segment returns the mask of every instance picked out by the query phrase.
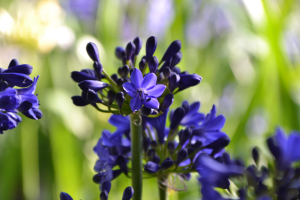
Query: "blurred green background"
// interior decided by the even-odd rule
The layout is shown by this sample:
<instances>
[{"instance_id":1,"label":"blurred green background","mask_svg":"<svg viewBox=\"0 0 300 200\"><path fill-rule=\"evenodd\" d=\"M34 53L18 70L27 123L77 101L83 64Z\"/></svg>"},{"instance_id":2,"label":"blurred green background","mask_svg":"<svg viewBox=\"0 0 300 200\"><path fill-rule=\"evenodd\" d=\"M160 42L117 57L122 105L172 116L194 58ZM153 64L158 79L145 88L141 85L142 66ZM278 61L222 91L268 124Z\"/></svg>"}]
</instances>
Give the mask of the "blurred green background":
<instances>
[{"instance_id":1,"label":"blurred green background","mask_svg":"<svg viewBox=\"0 0 300 200\"><path fill-rule=\"evenodd\" d=\"M22 123L16 128L0 135L0 200L37 200L58 199L61 191L71 194L74 199L92 200L99 199L99 190L97 185L92 182L93 166L97 158L92 149L104 129L115 130L106 122L110 115L99 113L91 107L77 107L72 104L71 96L80 94L80 90L70 77L70 72L93 66L85 51L85 45L91 41L98 45L101 61L104 67L110 74L114 73L121 64L114 56L114 47L124 46L137 36L141 37L144 43L149 36L154 35L158 37L159 43L155 55L160 59L165 50L173 40L178 39L182 41L183 60L178 65L181 69L201 75L203 79L200 85L177 94L172 108L179 106L184 98L190 102L201 101L201 111L207 113L213 104L217 105L219 114L224 114L227 120L224 130L233 140L227 149L232 155L244 158L247 163L251 162L250 155L251 146L258 145L265 153L264 139L271 134L276 126L281 125L286 131L299 130L300 78L300 2L295 0L124 0L0 0L0 66L6 69L11 59L16 58L23 64L29 64L34 67L33 76L40 75L37 91L41 104L40 108L44 115L40 121L34 121L23 117ZM200 188L197 183L195 175L191 181L187 183L188 192L175 192L170 190L171 200L184 199L200 199ZM131 180L123 176L112 182L112 190L109 195L109 199L121 199L124 188L130 185ZM145 180L143 199L158 199L156 180Z\"/></svg>"}]
</instances>

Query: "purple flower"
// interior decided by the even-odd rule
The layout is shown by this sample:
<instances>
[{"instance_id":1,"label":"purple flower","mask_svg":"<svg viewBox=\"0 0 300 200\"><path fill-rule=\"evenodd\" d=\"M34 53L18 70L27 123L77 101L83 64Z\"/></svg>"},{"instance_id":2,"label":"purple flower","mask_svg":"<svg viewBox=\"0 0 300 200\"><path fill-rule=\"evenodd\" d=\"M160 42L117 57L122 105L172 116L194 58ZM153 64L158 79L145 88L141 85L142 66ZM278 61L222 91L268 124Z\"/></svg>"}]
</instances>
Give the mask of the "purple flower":
<instances>
[{"instance_id":1,"label":"purple flower","mask_svg":"<svg viewBox=\"0 0 300 200\"><path fill-rule=\"evenodd\" d=\"M15 114L10 112L4 113L0 112L0 134L4 133L2 132L4 131L15 128L18 124L19 123L22 121L21 117Z\"/></svg>"},{"instance_id":2,"label":"purple flower","mask_svg":"<svg viewBox=\"0 0 300 200\"><path fill-rule=\"evenodd\" d=\"M160 84L156 85L157 78L155 74L151 73L147 74L144 78L140 70L135 68L132 73L131 76L131 82L127 82L123 84L124 91L125 90L128 94L128 95L132 97L130 104L132 111L136 111L140 109L143 105L148 108L153 109L158 109L159 107L159 103L157 99L156 98L160 97L164 91L166 87L165 85Z\"/></svg>"}]
</instances>

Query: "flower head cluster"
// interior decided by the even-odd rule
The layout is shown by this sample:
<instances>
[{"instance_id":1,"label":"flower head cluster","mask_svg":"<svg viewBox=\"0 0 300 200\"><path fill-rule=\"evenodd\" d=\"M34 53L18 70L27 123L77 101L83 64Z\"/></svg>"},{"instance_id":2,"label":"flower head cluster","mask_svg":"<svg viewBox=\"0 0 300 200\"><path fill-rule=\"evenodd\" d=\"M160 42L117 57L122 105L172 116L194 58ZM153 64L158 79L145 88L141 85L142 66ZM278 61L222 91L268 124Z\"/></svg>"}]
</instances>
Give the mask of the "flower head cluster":
<instances>
[{"instance_id":1,"label":"flower head cluster","mask_svg":"<svg viewBox=\"0 0 300 200\"><path fill-rule=\"evenodd\" d=\"M98 110L104 112L116 114L127 115L133 112L146 116L152 113L164 112L171 104L173 100L173 94L177 93L185 89L200 83L202 79L198 74L190 74L186 71L182 72L176 65L182 60L181 43L178 39L172 42L160 60L155 56L153 56L157 47L157 37L151 36L146 43L146 50L145 54L140 60L138 68L135 66L142 46L142 40L137 36L133 41L128 43L125 49L122 47L117 47L115 51L116 57L122 62L122 66L118 68L117 73L110 76L106 73L100 61L98 49L94 43L87 43L87 53L94 62L93 69L86 69L72 72L71 76L75 82L77 82L82 91L81 95L72 97L74 105L83 106L90 104ZM107 109L99 109L98 104L104 105Z\"/></svg>"},{"instance_id":2,"label":"flower head cluster","mask_svg":"<svg viewBox=\"0 0 300 200\"><path fill-rule=\"evenodd\" d=\"M32 71L32 66L26 64L20 65L16 59L14 59L9 63L8 69L4 69L0 68L0 134L7 130L15 128L22 120L20 116L15 113L22 112L26 117L36 120L42 118L42 113L39 109L39 103L38 99L36 95L34 95L38 78L37 76L33 81L29 76ZM19 89L15 89L14 86L20 87Z\"/></svg>"},{"instance_id":3,"label":"flower head cluster","mask_svg":"<svg viewBox=\"0 0 300 200\"><path fill-rule=\"evenodd\" d=\"M274 136L267 139L267 144L274 159L275 168L269 167L273 165L271 164L267 167L260 164L260 154L256 146L252 151L252 157L255 164L246 167L240 160L231 160L229 155L225 152L222 156L216 157L212 157L206 154L201 154L195 162L195 168L200 175L199 182L201 183L202 187L201 191L204 199L211 200L219 199L222 200L228 199L221 196L214 188L228 189L226 191L231 191L230 195L234 196L234 192L238 193L240 200L253 199L261 200L282 199L286 200L299 199L300 195L300 169L291 165L300 159L299 149L300 145L300 132L292 132L287 138L284 132L281 128L277 128ZM236 187L230 187L230 183L235 185ZM233 191L237 188L238 186L238 191ZM269 180L272 180L271 185Z\"/></svg>"},{"instance_id":4,"label":"flower head cluster","mask_svg":"<svg viewBox=\"0 0 300 200\"><path fill-rule=\"evenodd\" d=\"M224 116L220 115L216 115L216 109L215 105L207 115L199 112L200 103L196 102L190 105L185 101L182 106L170 112L166 110L158 117L151 118L151 115L142 117L143 136L143 151L144 167L143 177L156 177L163 179L172 174L177 174L182 180L189 180L191 177L190 172L196 172L195 164L198 156L202 153L206 153L213 157L217 157L222 155L224 147L228 145L229 139L226 134L221 131L225 122ZM94 182L100 184L100 190L105 182L109 182L122 173L129 177L131 176L131 153L130 122L128 117L119 115L112 115L109 122L116 127L116 131L112 134L106 130L103 131L102 135L94 149L99 158L96 163L94 169L98 173L93 177ZM170 113L170 127L166 127L168 113Z\"/></svg>"}]
</instances>

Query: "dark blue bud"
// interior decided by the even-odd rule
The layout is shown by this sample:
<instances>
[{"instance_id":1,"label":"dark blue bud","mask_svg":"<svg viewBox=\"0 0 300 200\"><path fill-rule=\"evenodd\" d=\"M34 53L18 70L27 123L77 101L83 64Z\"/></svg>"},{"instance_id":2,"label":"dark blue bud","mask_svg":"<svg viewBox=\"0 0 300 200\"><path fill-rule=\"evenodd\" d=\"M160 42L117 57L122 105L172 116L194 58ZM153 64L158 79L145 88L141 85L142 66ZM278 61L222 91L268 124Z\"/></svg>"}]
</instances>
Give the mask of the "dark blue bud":
<instances>
[{"instance_id":1,"label":"dark blue bud","mask_svg":"<svg viewBox=\"0 0 300 200\"><path fill-rule=\"evenodd\" d=\"M273 138L268 138L267 140L267 144L270 151L274 157L276 161L279 157L280 159L281 153L279 147L278 147Z\"/></svg>"},{"instance_id":2,"label":"dark blue bud","mask_svg":"<svg viewBox=\"0 0 300 200\"><path fill-rule=\"evenodd\" d=\"M122 172L119 168L118 170L113 170L113 176L112 180L116 178L123 173Z\"/></svg>"},{"instance_id":3,"label":"dark blue bud","mask_svg":"<svg viewBox=\"0 0 300 200\"><path fill-rule=\"evenodd\" d=\"M110 192L111 186L111 182L107 180L102 183L100 188L102 192L105 191L108 193Z\"/></svg>"},{"instance_id":4,"label":"dark blue bud","mask_svg":"<svg viewBox=\"0 0 300 200\"><path fill-rule=\"evenodd\" d=\"M119 46L115 48L115 54L118 59L122 60L123 57L124 59L125 55L125 49L122 47Z\"/></svg>"},{"instance_id":5,"label":"dark blue bud","mask_svg":"<svg viewBox=\"0 0 300 200\"><path fill-rule=\"evenodd\" d=\"M165 170L173 166L174 162L173 161L170 157L167 157L162 163L160 169L161 170Z\"/></svg>"},{"instance_id":6,"label":"dark blue bud","mask_svg":"<svg viewBox=\"0 0 300 200\"><path fill-rule=\"evenodd\" d=\"M243 167L245 167L245 165L244 161L240 159L236 159L235 162L236 165Z\"/></svg>"},{"instance_id":7,"label":"dark blue bud","mask_svg":"<svg viewBox=\"0 0 300 200\"><path fill-rule=\"evenodd\" d=\"M80 82L87 80L97 80L97 78L88 74L84 72L73 71L72 73L71 71L71 77L74 81L79 83Z\"/></svg>"},{"instance_id":8,"label":"dark blue bud","mask_svg":"<svg viewBox=\"0 0 300 200\"><path fill-rule=\"evenodd\" d=\"M163 73L164 77L167 78L171 76L172 72L170 68L169 67L165 67L167 68L164 68Z\"/></svg>"},{"instance_id":9,"label":"dark blue bud","mask_svg":"<svg viewBox=\"0 0 300 200\"><path fill-rule=\"evenodd\" d=\"M7 82L3 81L1 81L0 84L0 92L4 91L8 86Z\"/></svg>"},{"instance_id":10,"label":"dark blue bud","mask_svg":"<svg viewBox=\"0 0 300 200\"><path fill-rule=\"evenodd\" d=\"M32 108L32 103L28 101L25 101L21 103L18 108L18 111L23 112L25 112Z\"/></svg>"},{"instance_id":11,"label":"dark blue bud","mask_svg":"<svg viewBox=\"0 0 300 200\"><path fill-rule=\"evenodd\" d=\"M201 147L202 149L202 142L200 141L196 141L193 145L192 143L192 147L196 150L200 149Z\"/></svg>"},{"instance_id":12,"label":"dark blue bud","mask_svg":"<svg viewBox=\"0 0 300 200\"><path fill-rule=\"evenodd\" d=\"M140 64L139 62L139 67L140 71L143 71L146 64L146 60L145 59L141 59Z\"/></svg>"},{"instance_id":13,"label":"dark blue bud","mask_svg":"<svg viewBox=\"0 0 300 200\"><path fill-rule=\"evenodd\" d=\"M167 147L171 155L173 154L175 149L175 145L174 142L170 142L172 141L168 142Z\"/></svg>"},{"instance_id":14,"label":"dark blue bud","mask_svg":"<svg viewBox=\"0 0 300 200\"><path fill-rule=\"evenodd\" d=\"M179 74L184 74L185 75L190 74L186 71L184 71Z\"/></svg>"},{"instance_id":15,"label":"dark blue bud","mask_svg":"<svg viewBox=\"0 0 300 200\"><path fill-rule=\"evenodd\" d=\"M73 96L72 98L71 96L74 105L79 106L85 106L89 104L89 103L85 101L82 97L83 96Z\"/></svg>"},{"instance_id":16,"label":"dark blue bud","mask_svg":"<svg viewBox=\"0 0 300 200\"><path fill-rule=\"evenodd\" d=\"M160 111L162 112L166 112L167 110L172 104L174 100L174 95L171 93L170 93L165 96L162 104L160 104Z\"/></svg>"},{"instance_id":17,"label":"dark blue bud","mask_svg":"<svg viewBox=\"0 0 300 200\"><path fill-rule=\"evenodd\" d=\"M100 200L108 200L108 192L106 191L102 191L100 194Z\"/></svg>"},{"instance_id":18,"label":"dark blue bud","mask_svg":"<svg viewBox=\"0 0 300 200\"><path fill-rule=\"evenodd\" d=\"M144 152L147 152L150 145L151 140L150 139L149 137L144 137L143 140L143 148Z\"/></svg>"},{"instance_id":19,"label":"dark blue bud","mask_svg":"<svg viewBox=\"0 0 300 200\"><path fill-rule=\"evenodd\" d=\"M96 76L98 80L101 80L102 76L102 72L103 68L101 63L96 61L95 61L93 65L93 66L95 73Z\"/></svg>"},{"instance_id":20,"label":"dark blue bud","mask_svg":"<svg viewBox=\"0 0 300 200\"><path fill-rule=\"evenodd\" d=\"M14 67L20 65L17 59L12 59L8 67L8 69L12 67Z\"/></svg>"},{"instance_id":21,"label":"dark blue bud","mask_svg":"<svg viewBox=\"0 0 300 200\"><path fill-rule=\"evenodd\" d=\"M148 149L147 156L148 156L150 160L155 156L155 150L154 149L150 149L149 151Z\"/></svg>"},{"instance_id":22,"label":"dark blue bud","mask_svg":"<svg viewBox=\"0 0 300 200\"><path fill-rule=\"evenodd\" d=\"M252 157L254 161L256 164L257 165L258 165L259 159L259 154L257 146L256 148L255 146L252 150Z\"/></svg>"},{"instance_id":23,"label":"dark blue bud","mask_svg":"<svg viewBox=\"0 0 300 200\"><path fill-rule=\"evenodd\" d=\"M187 127L182 133L179 138L180 144L182 146L189 140L192 134L192 129L189 127Z\"/></svg>"},{"instance_id":24,"label":"dark blue bud","mask_svg":"<svg viewBox=\"0 0 300 200\"><path fill-rule=\"evenodd\" d=\"M129 72L129 68L128 65L124 65L121 69L121 74L120 74L122 78L123 76L123 78L127 76Z\"/></svg>"},{"instance_id":25,"label":"dark blue bud","mask_svg":"<svg viewBox=\"0 0 300 200\"><path fill-rule=\"evenodd\" d=\"M179 91L181 91L187 88L194 86L198 84L202 81L202 77L196 74L180 74L179 88Z\"/></svg>"},{"instance_id":26,"label":"dark blue bud","mask_svg":"<svg viewBox=\"0 0 300 200\"><path fill-rule=\"evenodd\" d=\"M146 44L146 59L149 63L149 60L153 55L156 49L157 45L157 38L154 36L152 36L148 38Z\"/></svg>"},{"instance_id":27,"label":"dark blue bud","mask_svg":"<svg viewBox=\"0 0 300 200\"><path fill-rule=\"evenodd\" d=\"M230 156L228 153L224 152L222 156L223 158L223 162L227 164L230 164L231 163Z\"/></svg>"},{"instance_id":28,"label":"dark blue bud","mask_svg":"<svg viewBox=\"0 0 300 200\"><path fill-rule=\"evenodd\" d=\"M230 142L230 141L229 137L225 136L223 136L206 146L205 148L212 149L213 149L213 152L211 154L212 156L219 152L220 151L227 146Z\"/></svg>"},{"instance_id":29,"label":"dark blue bud","mask_svg":"<svg viewBox=\"0 0 300 200\"><path fill-rule=\"evenodd\" d=\"M135 51L136 48L133 42L129 42L126 47L125 50L126 56L126 60L130 60Z\"/></svg>"},{"instance_id":30,"label":"dark blue bud","mask_svg":"<svg viewBox=\"0 0 300 200\"><path fill-rule=\"evenodd\" d=\"M93 80L87 80L80 82L78 85L82 90L87 91L89 89L96 91L98 91L108 86L108 84L104 82Z\"/></svg>"},{"instance_id":31,"label":"dark blue bud","mask_svg":"<svg viewBox=\"0 0 300 200\"><path fill-rule=\"evenodd\" d=\"M152 158L152 160L151 161L157 164L161 163L160 162L160 157L156 155Z\"/></svg>"},{"instance_id":32,"label":"dark blue bud","mask_svg":"<svg viewBox=\"0 0 300 200\"><path fill-rule=\"evenodd\" d=\"M157 141L153 140L152 140L150 144L152 148L156 148L158 144Z\"/></svg>"},{"instance_id":33,"label":"dark blue bud","mask_svg":"<svg viewBox=\"0 0 300 200\"><path fill-rule=\"evenodd\" d=\"M174 65L176 65L180 62L182 58L182 54L180 50L178 53L177 53L171 58L169 67L172 69L176 66Z\"/></svg>"},{"instance_id":34,"label":"dark blue bud","mask_svg":"<svg viewBox=\"0 0 300 200\"><path fill-rule=\"evenodd\" d=\"M125 55L122 59L122 64L125 65L127 64L127 60Z\"/></svg>"},{"instance_id":35,"label":"dark blue bud","mask_svg":"<svg viewBox=\"0 0 300 200\"><path fill-rule=\"evenodd\" d=\"M173 67L172 71L177 74L181 74L181 72L180 68L175 66L176 67Z\"/></svg>"},{"instance_id":36,"label":"dark blue bud","mask_svg":"<svg viewBox=\"0 0 300 200\"><path fill-rule=\"evenodd\" d=\"M103 102L98 96L97 92L96 92L93 90L89 89L87 92L87 97L89 102L96 103L101 103Z\"/></svg>"},{"instance_id":37,"label":"dark blue bud","mask_svg":"<svg viewBox=\"0 0 300 200\"><path fill-rule=\"evenodd\" d=\"M181 149L178 153L177 158L176 165L178 165L187 158L188 154L187 150L185 149Z\"/></svg>"},{"instance_id":38,"label":"dark blue bud","mask_svg":"<svg viewBox=\"0 0 300 200\"><path fill-rule=\"evenodd\" d=\"M148 61L149 69L150 73L155 73L158 67L159 62L156 56L151 56L153 57L150 57Z\"/></svg>"},{"instance_id":39,"label":"dark blue bud","mask_svg":"<svg viewBox=\"0 0 300 200\"><path fill-rule=\"evenodd\" d=\"M159 73L157 76L157 83L161 82L164 78L164 77L162 73Z\"/></svg>"},{"instance_id":40,"label":"dark blue bud","mask_svg":"<svg viewBox=\"0 0 300 200\"><path fill-rule=\"evenodd\" d=\"M169 89L172 93L179 85L180 81L180 77L179 75L174 73L175 74L172 74L169 78L168 76L169 85Z\"/></svg>"},{"instance_id":41,"label":"dark blue bud","mask_svg":"<svg viewBox=\"0 0 300 200\"><path fill-rule=\"evenodd\" d=\"M193 147L189 147L188 150L188 155L190 155L195 152L195 149Z\"/></svg>"},{"instance_id":42,"label":"dark blue bud","mask_svg":"<svg viewBox=\"0 0 300 200\"><path fill-rule=\"evenodd\" d=\"M102 176L102 175L98 173L99 174L95 174L93 177L93 182L97 184L99 184L101 180Z\"/></svg>"},{"instance_id":43,"label":"dark blue bud","mask_svg":"<svg viewBox=\"0 0 300 200\"><path fill-rule=\"evenodd\" d=\"M150 174L156 173L159 169L160 168L159 165L151 161L149 161L149 163L148 161L144 167L144 171L145 171Z\"/></svg>"},{"instance_id":44,"label":"dark blue bud","mask_svg":"<svg viewBox=\"0 0 300 200\"><path fill-rule=\"evenodd\" d=\"M167 66L168 68L170 64L170 60L166 60L168 61L165 61L159 70L159 72L163 72L163 71Z\"/></svg>"},{"instance_id":45,"label":"dark blue bud","mask_svg":"<svg viewBox=\"0 0 300 200\"><path fill-rule=\"evenodd\" d=\"M60 195L60 200L73 200L71 196L68 194L64 192L61 192Z\"/></svg>"},{"instance_id":46,"label":"dark blue bud","mask_svg":"<svg viewBox=\"0 0 300 200\"><path fill-rule=\"evenodd\" d=\"M118 105L118 107L121 111L122 107L122 106L124 102L125 97L124 99L124 93L123 92L119 92L118 94L117 92L115 99Z\"/></svg>"},{"instance_id":47,"label":"dark blue bud","mask_svg":"<svg viewBox=\"0 0 300 200\"><path fill-rule=\"evenodd\" d=\"M120 168L120 169L123 173L127 175L128 173L127 161L126 160L124 157L125 156L119 155L117 158L116 163L117 161L117 163Z\"/></svg>"},{"instance_id":48,"label":"dark blue bud","mask_svg":"<svg viewBox=\"0 0 300 200\"><path fill-rule=\"evenodd\" d=\"M191 174L189 173L182 173L184 174L179 174L184 180L189 181L191 178Z\"/></svg>"},{"instance_id":49,"label":"dark blue bud","mask_svg":"<svg viewBox=\"0 0 300 200\"><path fill-rule=\"evenodd\" d=\"M182 106L180 107L184 108L186 114L187 113L188 113L190 108L189 105L190 104L186 101L183 101Z\"/></svg>"},{"instance_id":50,"label":"dark blue bud","mask_svg":"<svg viewBox=\"0 0 300 200\"><path fill-rule=\"evenodd\" d=\"M131 187L128 187L124 190L122 200L129 200L133 197L134 191L135 190Z\"/></svg>"},{"instance_id":51,"label":"dark blue bud","mask_svg":"<svg viewBox=\"0 0 300 200\"><path fill-rule=\"evenodd\" d=\"M245 188L242 188L238 190L238 196L239 196L241 200L246 200L247 198L247 193Z\"/></svg>"},{"instance_id":52,"label":"dark blue bud","mask_svg":"<svg viewBox=\"0 0 300 200\"><path fill-rule=\"evenodd\" d=\"M122 78L118 78L116 82L116 83L118 86L118 87L122 88L122 86L124 82Z\"/></svg>"},{"instance_id":53,"label":"dark blue bud","mask_svg":"<svg viewBox=\"0 0 300 200\"><path fill-rule=\"evenodd\" d=\"M134 53L136 57L138 55L141 49L142 45L142 39L141 41L140 37L136 37L133 41L134 44L136 48Z\"/></svg>"},{"instance_id":54,"label":"dark blue bud","mask_svg":"<svg viewBox=\"0 0 300 200\"><path fill-rule=\"evenodd\" d=\"M122 67L119 67L117 71L117 72L121 77L121 75L122 71L121 73Z\"/></svg>"},{"instance_id":55,"label":"dark blue bud","mask_svg":"<svg viewBox=\"0 0 300 200\"><path fill-rule=\"evenodd\" d=\"M151 114L152 113L152 109L148 108L144 106L139 110L141 111L139 111L142 116L147 116Z\"/></svg>"},{"instance_id":56,"label":"dark blue bud","mask_svg":"<svg viewBox=\"0 0 300 200\"><path fill-rule=\"evenodd\" d=\"M181 42L180 40L176 40L172 42L166 51L161 60L161 61L165 61L171 59L172 56L173 58L173 54L174 55L178 52L180 51L181 47Z\"/></svg>"},{"instance_id":57,"label":"dark blue bud","mask_svg":"<svg viewBox=\"0 0 300 200\"><path fill-rule=\"evenodd\" d=\"M117 82L118 78L118 75L116 74L112 74L111 77L112 80L114 80L114 82Z\"/></svg>"},{"instance_id":58,"label":"dark blue bud","mask_svg":"<svg viewBox=\"0 0 300 200\"><path fill-rule=\"evenodd\" d=\"M91 42L89 42L86 47L86 50L89 56L93 61L97 61L100 62L99 58L99 54L98 49L96 45L97 44L95 44Z\"/></svg>"},{"instance_id":59,"label":"dark blue bud","mask_svg":"<svg viewBox=\"0 0 300 200\"><path fill-rule=\"evenodd\" d=\"M109 104L110 106L113 102L115 98L116 94L111 90L110 89L107 93L108 106Z\"/></svg>"},{"instance_id":60,"label":"dark blue bud","mask_svg":"<svg viewBox=\"0 0 300 200\"><path fill-rule=\"evenodd\" d=\"M170 129L171 127L171 129L175 129L180 123L185 114L185 112L183 108L181 107L178 108L174 111L171 121Z\"/></svg>"}]
</instances>

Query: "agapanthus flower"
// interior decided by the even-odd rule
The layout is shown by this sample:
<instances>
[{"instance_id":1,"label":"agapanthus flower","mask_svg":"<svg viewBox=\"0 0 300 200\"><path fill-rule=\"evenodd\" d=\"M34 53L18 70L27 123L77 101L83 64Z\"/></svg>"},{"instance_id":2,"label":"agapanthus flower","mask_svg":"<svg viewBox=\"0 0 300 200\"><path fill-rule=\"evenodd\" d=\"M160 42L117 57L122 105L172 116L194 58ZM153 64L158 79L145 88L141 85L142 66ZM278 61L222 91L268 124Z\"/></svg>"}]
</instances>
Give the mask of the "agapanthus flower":
<instances>
[{"instance_id":1,"label":"agapanthus flower","mask_svg":"<svg viewBox=\"0 0 300 200\"><path fill-rule=\"evenodd\" d=\"M159 107L159 103L157 99L156 98L160 97L163 93L166 87L165 85L159 84L156 85L157 78L155 74L151 73L147 74L144 78L140 70L138 69L134 69L131 75L131 82L127 82L123 84L123 87L125 91L128 95L132 97L130 104L132 111L136 111L140 109L143 105L151 109L158 109Z\"/></svg>"}]
</instances>

